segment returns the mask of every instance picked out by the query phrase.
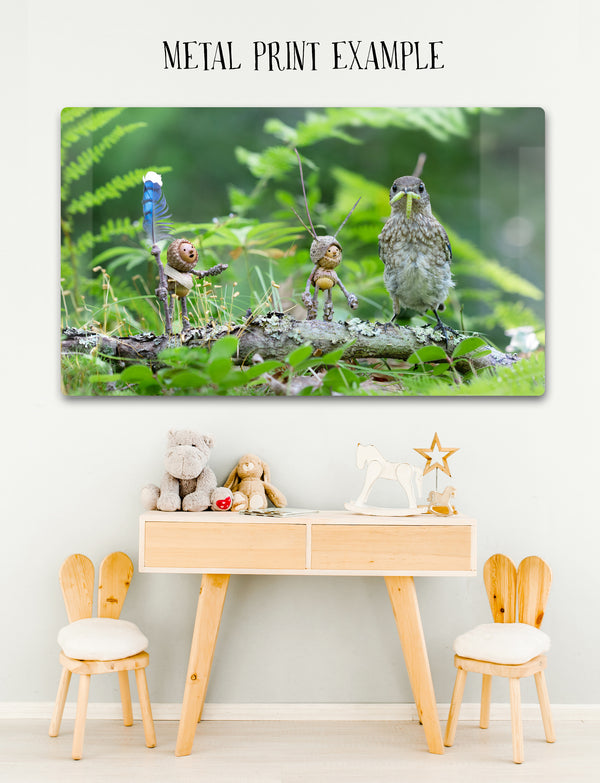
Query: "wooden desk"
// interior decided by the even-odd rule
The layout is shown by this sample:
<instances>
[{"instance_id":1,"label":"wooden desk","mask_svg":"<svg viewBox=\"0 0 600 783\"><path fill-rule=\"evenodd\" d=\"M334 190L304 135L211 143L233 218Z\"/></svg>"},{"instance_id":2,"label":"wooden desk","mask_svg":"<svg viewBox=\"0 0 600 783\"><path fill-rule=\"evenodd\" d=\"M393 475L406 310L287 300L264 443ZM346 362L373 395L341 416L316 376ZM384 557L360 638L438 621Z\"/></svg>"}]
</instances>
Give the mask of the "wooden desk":
<instances>
[{"instance_id":1,"label":"wooden desk","mask_svg":"<svg viewBox=\"0 0 600 783\"><path fill-rule=\"evenodd\" d=\"M430 752L443 754L443 746L433 686L413 576L471 576L476 574L476 528L474 520L463 517L366 517L339 511L318 511L307 515L284 518L266 518L234 513L196 512L146 512L140 516L140 553L139 568L141 572L203 573L193 634L176 749L177 757L191 753L197 723L201 718L215 646L230 574L329 575L357 575L384 576L389 593L415 701Z\"/></svg>"}]
</instances>

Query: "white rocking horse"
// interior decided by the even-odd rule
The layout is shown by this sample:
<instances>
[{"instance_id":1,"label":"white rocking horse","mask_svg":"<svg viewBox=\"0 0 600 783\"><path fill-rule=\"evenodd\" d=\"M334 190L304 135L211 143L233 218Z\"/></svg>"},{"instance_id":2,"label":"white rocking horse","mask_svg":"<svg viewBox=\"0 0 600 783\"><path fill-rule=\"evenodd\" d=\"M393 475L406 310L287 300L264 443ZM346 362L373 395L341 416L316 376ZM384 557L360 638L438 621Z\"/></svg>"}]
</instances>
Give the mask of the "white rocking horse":
<instances>
[{"instance_id":1,"label":"white rocking horse","mask_svg":"<svg viewBox=\"0 0 600 783\"><path fill-rule=\"evenodd\" d=\"M383 457L374 445L366 445L358 443L357 448L357 466L362 469L366 466L364 485L358 497L355 501L345 504L346 509L360 513L381 514L395 516L400 516L424 513L424 508L418 506L414 488L416 483L418 496L422 493L423 474L418 468L409 463L394 463L387 460ZM366 505L369 495L376 481L381 478L397 482L405 491L408 501L408 508L390 509Z\"/></svg>"}]
</instances>

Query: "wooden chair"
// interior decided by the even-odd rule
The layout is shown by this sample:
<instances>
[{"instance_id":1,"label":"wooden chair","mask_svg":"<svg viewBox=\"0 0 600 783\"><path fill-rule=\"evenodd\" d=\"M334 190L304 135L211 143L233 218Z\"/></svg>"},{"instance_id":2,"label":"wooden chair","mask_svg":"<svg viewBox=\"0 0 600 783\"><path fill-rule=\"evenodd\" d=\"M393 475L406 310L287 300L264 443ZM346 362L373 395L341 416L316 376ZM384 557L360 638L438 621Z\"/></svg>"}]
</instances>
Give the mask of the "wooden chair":
<instances>
[{"instance_id":1,"label":"wooden chair","mask_svg":"<svg viewBox=\"0 0 600 783\"><path fill-rule=\"evenodd\" d=\"M92 618L94 579L94 566L88 558L80 554L75 554L66 559L58 573L70 624L59 631L58 641L62 648L59 659L63 667L49 733L51 737L58 735L72 673L80 674L72 753L73 759L81 759L91 674L118 672L124 724L129 727L133 722L128 670L135 671L145 737L147 747L155 747L156 740L145 671L150 656L144 650L149 641L133 623L119 619L122 607L133 573L133 563L123 552L114 552L106 557L100 565L98 594L98 617Z\"/></svg>"},{"instance_id":2,"label":"wooden chair","mask_svg":"<svg viewBox=\"0 0 600 783\"><path fill-rule=\"evenodd\" d=\"M550 640L539 628L543 618L552 576L549 566L540 557L530 556L521 561L517 571L513 562L506 555L496 554L487 560L484 566L484 579L494 623L478 627L456 639L454 645L457 672L445 735L444 744L449 747L453 744L468 670L483 675L480 715L480 727L488 729L492 675L509 678L512 728L513 760L517 763L523 762L523 744L520 695L520 678L534 674L546 740L550 743L556 741L544 673L547 662L545 652L549 649Z\"/></svg>"}]
</instances>

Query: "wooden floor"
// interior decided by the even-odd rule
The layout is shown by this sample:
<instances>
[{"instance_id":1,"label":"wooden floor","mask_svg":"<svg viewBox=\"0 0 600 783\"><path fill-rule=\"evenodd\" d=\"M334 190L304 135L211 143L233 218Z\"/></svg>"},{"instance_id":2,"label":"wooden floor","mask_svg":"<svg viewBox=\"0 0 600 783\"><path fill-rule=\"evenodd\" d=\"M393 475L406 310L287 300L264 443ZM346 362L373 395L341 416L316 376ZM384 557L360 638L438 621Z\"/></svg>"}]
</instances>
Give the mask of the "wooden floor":
<instances>
[{"instance_id":1,"label":"wooden floor","mask_svg":"<svg viewBox=\"0 0 600 783\"><path fill-rule=\"evenodd\" d=\"M65 719L59 738L49 738L47 720L0 720L0 781L36 783L52 781L92 783L105 780L150 781L202 781L206 783L397 783L401 781L424 783L469 783L480 779L488 783L505 783L512 780L554 783L597 781L600 761L600 721L563 721L556 724L557 742L551 746L544 741L541 721L524 721L525 763L519 766L512 763L510 721L492 721L489 730L480 730L476 723L459 722L455 746L439 757L426 752L422 726L412 722L374 721L205 721L198 727L192 756L174 758L177 721L156 721L157 748L146 749L141 721L126 729L118 720L87 720L83 760L74 762L70 757L74 721Z\"/></svg>"}]
</instances>

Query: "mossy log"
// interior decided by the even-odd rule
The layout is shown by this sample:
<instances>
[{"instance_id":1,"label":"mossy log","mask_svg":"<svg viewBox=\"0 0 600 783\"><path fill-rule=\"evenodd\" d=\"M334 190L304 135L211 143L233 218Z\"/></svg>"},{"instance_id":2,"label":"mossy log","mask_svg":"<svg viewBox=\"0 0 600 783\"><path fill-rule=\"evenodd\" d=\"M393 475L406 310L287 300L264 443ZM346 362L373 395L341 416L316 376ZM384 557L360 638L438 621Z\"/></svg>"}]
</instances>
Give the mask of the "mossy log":
<instances>
[{"instance_id":1,"label":"mossy log","mask_svg":"<svg viewBox=\"0 0 600 783\"><path fill-rule=\"evenodd\" d=\"M213 343L228 334L236 336L239 341L238 363L247 363L257 354L264 360L271 359L282 360L300 345L311 344L317 356L347 345L343 359L386 359L407 360L411 354L427 345L436 345L445 349L449 355L467 335L449 333L447 350L443 335L429 327L414 327L368 322L355 318L345 322L299 321L280 313L271 313L264 316L251 317L239 325L226 326L211 324L176 335L158 335L146 333L124 337L114 337L99 333L71 328L63 330L62 354L95 352L115 361L153 363L162 349L181 346L210 348ZM477 369L510 365L518 359L514 354L506 354L488 345L488 355L470 359L471 366ZM469 362L464 361L465 370L469 368Z\"/></svg>"}]
</instances>

